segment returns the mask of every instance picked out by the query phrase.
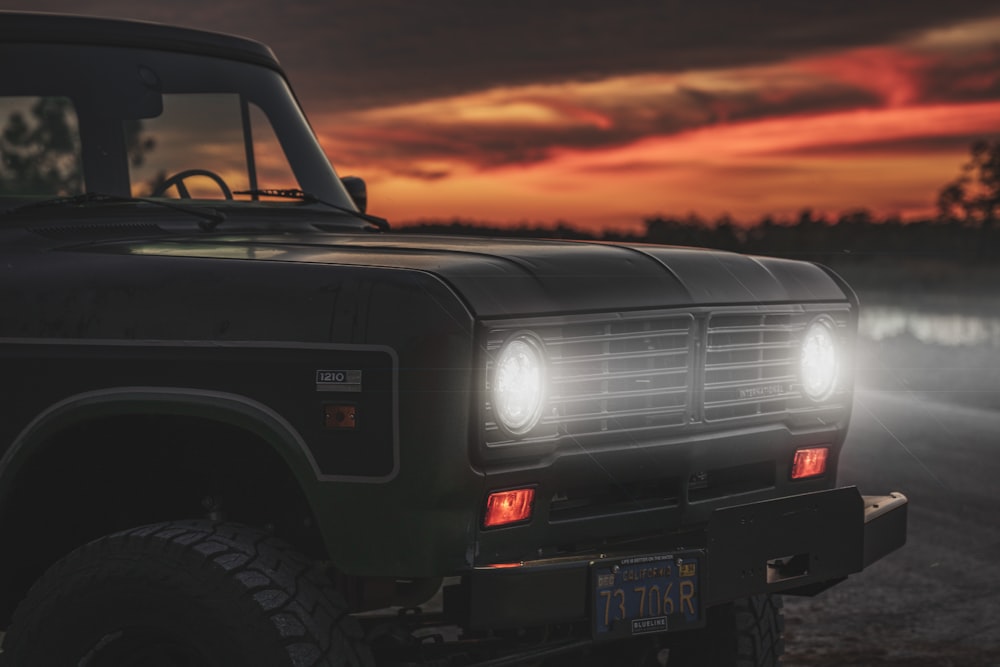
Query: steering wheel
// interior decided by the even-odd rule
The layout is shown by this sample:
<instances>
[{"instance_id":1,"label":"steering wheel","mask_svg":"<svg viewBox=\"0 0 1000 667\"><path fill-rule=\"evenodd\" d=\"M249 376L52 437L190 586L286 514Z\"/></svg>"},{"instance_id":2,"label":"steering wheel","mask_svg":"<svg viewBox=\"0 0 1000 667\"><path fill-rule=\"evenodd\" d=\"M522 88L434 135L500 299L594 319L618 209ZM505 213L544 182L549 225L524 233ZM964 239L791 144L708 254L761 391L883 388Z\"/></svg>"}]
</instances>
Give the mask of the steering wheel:
<instances>
[{"instance_id":1,"label":"steering wheel","mask_svg":"<svg viewBox=\"0 0 1000 667\"><path fill-rule=\"evenodd\" d=\"M220 189L226 199L231 200L234 198L231 190L220 176L214 172L204 169L188 169L176 173L167 178L156 187L150 196L161 196L170 188L176 186L179 196L190 200L191 196L183 181L188 178L198 176L206 177L212 180Z\"/></svg>"}]
</instances>

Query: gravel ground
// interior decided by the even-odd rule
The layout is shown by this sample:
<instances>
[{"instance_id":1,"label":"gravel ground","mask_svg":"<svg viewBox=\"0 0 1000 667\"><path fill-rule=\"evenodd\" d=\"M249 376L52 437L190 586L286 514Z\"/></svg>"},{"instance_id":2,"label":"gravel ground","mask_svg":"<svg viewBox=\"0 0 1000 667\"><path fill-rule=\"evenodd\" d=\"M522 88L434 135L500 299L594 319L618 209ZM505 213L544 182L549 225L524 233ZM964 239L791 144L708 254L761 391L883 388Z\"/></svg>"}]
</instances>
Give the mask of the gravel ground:
<instances>
[{"instance_id":1,"label":"gravel ground","mask_svg":"<svg viewBox=\"0 0 1000 667\"><path fill-rule=\"evenodd\" d=\"M865 492L903 491L910 500L907 546L814 599L786 598L786 665L793 667L862 667L886 665L913 667L1000 667L1000 498L996 480L1000 478L1000 412L942 404L912 392L865 391L857 395L852 429L841 460L840 483L857 485Z\"/></svg>"}]
</instances>

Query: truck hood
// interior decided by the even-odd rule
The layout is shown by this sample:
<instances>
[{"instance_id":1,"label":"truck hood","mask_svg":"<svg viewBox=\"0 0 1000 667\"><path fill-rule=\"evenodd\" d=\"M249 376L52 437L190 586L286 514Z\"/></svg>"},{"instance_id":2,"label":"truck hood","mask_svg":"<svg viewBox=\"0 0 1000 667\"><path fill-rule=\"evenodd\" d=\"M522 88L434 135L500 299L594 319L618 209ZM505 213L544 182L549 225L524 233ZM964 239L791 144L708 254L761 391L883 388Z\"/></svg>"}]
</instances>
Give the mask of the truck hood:
<instances>
[{"instance_id":1,"label":"truck hood","mask_svg":"<svg viewBox=\"0 0 1000 667\"><path fill-rule=\"evenodd\" d=\"M162 238L89 244L85 250L120 254L189 257L251 261L311 263L420 271L437 276L459 294L477 317L486 318L594 311L648 309L683 306L796 302L842 301L848 298L828 271L810 263L706 250L649 245L388 234L384 235L358 234L299 233L276 235L227 235Z\"/></svg>"}]
</instances>

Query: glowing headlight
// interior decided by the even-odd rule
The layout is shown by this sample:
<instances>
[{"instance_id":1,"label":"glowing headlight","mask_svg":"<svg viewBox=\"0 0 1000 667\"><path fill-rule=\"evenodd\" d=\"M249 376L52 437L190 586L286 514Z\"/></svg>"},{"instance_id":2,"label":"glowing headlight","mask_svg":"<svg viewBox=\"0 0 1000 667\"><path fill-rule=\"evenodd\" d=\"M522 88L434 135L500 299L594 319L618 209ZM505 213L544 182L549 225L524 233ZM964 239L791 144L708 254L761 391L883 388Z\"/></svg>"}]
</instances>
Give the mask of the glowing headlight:
<instances>
[{"instance_id":1,"label":"glowing headlight","mask_svg":"<svg viewBox=\"0 0 1000 667\"><path fill-rule=\"evenodd\" d=\"M501 349L497 358L492 393L492 405L497 422L513 434L519 435L530 431L537 423L540 417L543 404L545 368L540 342L528 335L519 335L508 341Z\"/></svg>"},{"instance_id":2,"label":"glowing headlight","mask_svg":"<svg viewBox=\"0 0 1000 667\"><path fill-rule=\"evenodd\" d=\"M832 394L836 384L839 372L839 364L838 351L833 329L834 325L829 319L823 317L812 322L806 330L802 343L800 365L800 377L804 393L811 399L817 401L824 400Z\"/></svg>"}]
</instances>

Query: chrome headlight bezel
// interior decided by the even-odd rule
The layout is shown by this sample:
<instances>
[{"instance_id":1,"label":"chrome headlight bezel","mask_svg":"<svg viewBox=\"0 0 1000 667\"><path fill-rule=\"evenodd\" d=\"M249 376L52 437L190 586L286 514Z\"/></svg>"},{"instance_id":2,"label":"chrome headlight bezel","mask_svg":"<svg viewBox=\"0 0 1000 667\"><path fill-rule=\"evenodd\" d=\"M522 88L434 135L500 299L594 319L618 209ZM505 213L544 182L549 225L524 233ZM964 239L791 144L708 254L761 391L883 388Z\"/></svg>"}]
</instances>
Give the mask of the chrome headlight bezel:
<instances>
[{"instance_id":1,"label":"chrome headlight bezel","mask_svg":"<svg viewBox=\"0 0 1000 667\"><path fill-rule=\"evenodd\" d=\"M543 342L531 332L523 331L509 336L500 347L495 356L490 381L490 402L495 423L508 435L519 437L529 433L536 427L541 419L547 396L547 386L548 366Z\"/></svg>"},{"instance_id":2,"label":"chrome headlight bezel","mask_svg":"<svg viewBox=\"0 0 1000 667\"><path fill-rule=\"evenodd\" d=\"M836 392L841 376L844 352L838 339L836 322L829 316L824 314L813 319L805 328L800 342L799 373L799 380L803 395L811 401L819 403L827 400Z\"/></svg>"}]
</instances>

